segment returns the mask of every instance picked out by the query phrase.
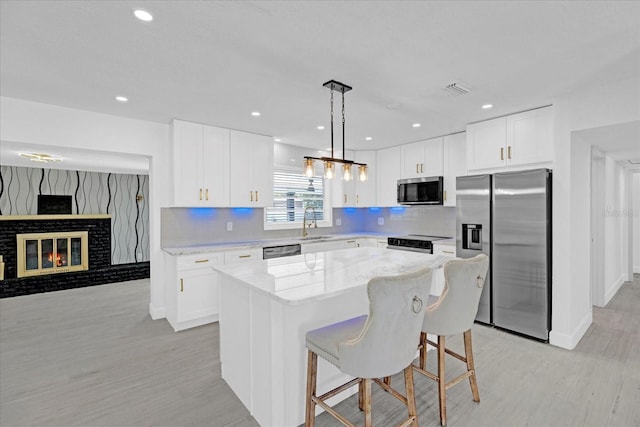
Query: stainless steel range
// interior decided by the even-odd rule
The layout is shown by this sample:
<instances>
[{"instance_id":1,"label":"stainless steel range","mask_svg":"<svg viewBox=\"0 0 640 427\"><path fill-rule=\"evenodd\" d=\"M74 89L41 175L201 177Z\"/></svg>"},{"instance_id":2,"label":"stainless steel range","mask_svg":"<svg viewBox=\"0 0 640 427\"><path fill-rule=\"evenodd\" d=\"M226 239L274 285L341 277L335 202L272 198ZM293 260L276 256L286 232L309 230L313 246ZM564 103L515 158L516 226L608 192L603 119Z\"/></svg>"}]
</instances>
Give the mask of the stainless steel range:
<instances>
[{"instance_id":1,"label":"stainless steel range","mask_svg":"<svg viewBox=\"0 0 640 427\"><path fill-rule=\"evenodd\" d=\"M388 237L388 244L387 248L422 252L432 254L433 252L433 247L432 242L434 241L448 239L448 237L417 235L406 235L408 236L394 237Z\"/></svg>"}]
</instances>

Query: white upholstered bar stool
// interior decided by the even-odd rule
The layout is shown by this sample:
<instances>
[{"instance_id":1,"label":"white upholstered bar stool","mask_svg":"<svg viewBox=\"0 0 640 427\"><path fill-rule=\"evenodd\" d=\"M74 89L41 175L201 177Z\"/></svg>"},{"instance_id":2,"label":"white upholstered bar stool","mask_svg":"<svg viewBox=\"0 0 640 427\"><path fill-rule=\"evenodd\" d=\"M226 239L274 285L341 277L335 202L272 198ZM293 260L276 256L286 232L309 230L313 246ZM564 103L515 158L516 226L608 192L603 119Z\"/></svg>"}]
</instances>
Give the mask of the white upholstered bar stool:
<instances>
[{"instance_id":1,"label":"white upholstered bar stool","mask_svg":"<svg viewBox=\"0 0 640 427\"><path fill-rule=\"evenodd\" d=\"M424 268L415 272L393 276L372 278L368 284L369 314L310 331L305 335L308 352L306 407L305 426L312 427L315 422L315 405L320 406L345 426L356 426L327 404L325 400L355 385L359 384L359 408L365 412L365 427L371 426L371 381L375 382L407 406L409 416L400 426L417 426L412 364L419 342L426 304L430 293L432 273L431 268ZM356 378L320 396L316 395L317 358L318 354L343 372ZM406 392L404 396L378 379L398 373L404 370Z\"/></svg>"},{"instance_id":2,"label":"white upholstered bar stool","mask_svg":"<svg viewBox=\"0 0 640 427\"><path fill-rule=\"evenodd\" d=\"M480 299L488 269L489 259L486 255L480 254L473 258L450 260L444 266L445 286L441 295L437 302L430 306L426 310L420 341L420 354L419 367L413 367L419 372L434 380L438 383L439 404L441 425L446 426L446 390L465 379L469 377L474 402L480 402L472 353L471 331L478 309ZM445 353L450 355L466 363L466 372L447 383L445 379ZM465 355L463 356L445 347L445 336L463 334ZM437 375L426 371L427 343L433 346L437 349L438 371ZM437 343L427 339L427 334L437 335Z\"/></svg>"}]
</instances>

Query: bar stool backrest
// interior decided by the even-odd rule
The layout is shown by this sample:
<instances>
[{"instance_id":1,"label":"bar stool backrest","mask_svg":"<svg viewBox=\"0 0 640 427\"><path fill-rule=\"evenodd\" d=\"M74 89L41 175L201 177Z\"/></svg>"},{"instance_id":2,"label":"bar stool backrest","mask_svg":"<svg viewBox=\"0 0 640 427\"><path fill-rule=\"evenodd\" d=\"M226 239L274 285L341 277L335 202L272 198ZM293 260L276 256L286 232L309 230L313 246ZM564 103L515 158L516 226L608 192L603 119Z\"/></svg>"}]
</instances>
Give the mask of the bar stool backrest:
<instances>
[{"instance_id":1,"label":"bar stool backrest","mask_svg":"<svg viewBox=\"0 0 640 427\"><path fill-rule=\"evenodd\" d=\"M340 343L338 347L341 370L350 375L363 378L379 378L392 375L405 369L415 357L426 307L431 288L432 270L424 267L416 272L394 276L372 278L368 283L369 313L367 320L359 336L351 340Z\"/></svg>"},{"instance_id":2,"label":"bar stool backrest","mask_svg":"<svg viewBox=\"0 0 640 427\"><path fill-rule=\"evenodd\" d=\"M489 264L489 258L484 254L480 254L475 257L467 259L457 259L448 261L444 266L445 285L442 294L436 303L426 309L423 331L431 334L443 336L459 334L471 329L477 314L480 298L482 293Z\"/></svg>"}]
</instances>

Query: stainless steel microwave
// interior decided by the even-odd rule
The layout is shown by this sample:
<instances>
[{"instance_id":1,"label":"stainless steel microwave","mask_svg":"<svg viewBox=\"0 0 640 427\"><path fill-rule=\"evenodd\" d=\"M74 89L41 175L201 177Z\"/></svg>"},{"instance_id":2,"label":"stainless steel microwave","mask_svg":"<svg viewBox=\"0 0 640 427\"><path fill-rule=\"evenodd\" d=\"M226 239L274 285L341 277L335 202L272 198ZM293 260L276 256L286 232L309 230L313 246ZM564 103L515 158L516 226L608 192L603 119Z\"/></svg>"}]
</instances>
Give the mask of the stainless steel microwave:
<instances>
[{"instance_id":1,"label":"stainless steel microwave","mask_svg":"<svg viewBox=\"0 0 640 427\"><path fill-rule=\"evenodd\" d=\"M405 204L409 205L416 204L443 205L443 176L425 177L398 180L397 185L397 202L400 204Z\"/></svg>"}]
</instances>

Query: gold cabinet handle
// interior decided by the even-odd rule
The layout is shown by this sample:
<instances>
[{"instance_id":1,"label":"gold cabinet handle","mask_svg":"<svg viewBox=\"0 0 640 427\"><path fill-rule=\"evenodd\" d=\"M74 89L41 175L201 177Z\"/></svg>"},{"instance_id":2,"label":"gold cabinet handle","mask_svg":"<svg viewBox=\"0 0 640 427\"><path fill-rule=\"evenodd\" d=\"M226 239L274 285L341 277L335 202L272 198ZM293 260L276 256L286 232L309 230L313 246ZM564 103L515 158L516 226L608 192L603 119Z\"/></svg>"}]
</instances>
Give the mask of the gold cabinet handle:
<instances>
[{"instance_id":1,"label":"gold cabinet handle","mask_svg":"<svg viewBox=\"0 0 640 427\"><path fill-rule=\"evenodd\" d=\"M249 258L251 257L250 253L249 255L239 255L239 258Z\"/></svg>"},{"instance_id":2,"label":"gold cabinet handle","mask_svg":"<svg viewBox=\"0 0 640 427\"><path fill-rule=\"evenodd\" d=\"M449 251L443 250L442 253L453 254L455 253L453 251Z\"/></svg>"},{"instance_id":3,"label":"gold cabinet handle","mask_svg":"<svg viewBox=\"0 0 640 427\"><path fill-rule=\"evenodd\" d=\"M253 191L250 191L250 201L253 202Z\"/></svg>"},{"instance_id":4,"label":"gold cabinet handle","mask_svg":"<svg viewBox=\"0 0 640 427\"><path fill-rule=\"evenodd\" d=\"M206 199L208 202L209 198L209 190L207 187L206 192Z\"/></svg>"},{"instance_id":5,"label":"gold cabinet handle","mask_svg":"<svg viewBox=\"0 0 640 427\"><path fill-rule=\"evenodd\" d=\"M347 203L347 196L348 195L344 194L344 203Z\"/></svg>"},{"instance_id":6,"label":"gold cabinet handle","mask_svg":"<svg viewBox=\"0 0 640 427\"><path fill-rule=\"evenodd\" d=\"M183 278L181 278L180 281L180 292L183 292L184 290L183 282Z\"/></svg>"},{"instance_id":7,"label":"gold cabinet handle","mask_svg":"<svg viewBox=\"0 0 640 427\"><path fill-rule=\"evenodd\" d=\"M208 259L204 259L202 260L196 260L195 263L205 263L210 261Z\"/></svg>"},{"instance_id":8,"label":"gold cabinet handle","mask_svg":"<svg viewBox=\"0 0 640 427\"><path fill-rule=\"evenodd\" d=\"M258 194L258 190L256 190L255 193L255 201L258 202L259 200Z\"/></svg>"},{"instance_id":9,"label":"gold cabinet handle","mask_svg":"<svg viewBox=\"0 0 640 427\"><path fill-rule=\"evenodd\" d=\"M508 159L511 159L511 146L508 146Z\"/></svg>"},{"instance_id":10,"label":"gold cabinet handle","mask_svg":"<svg viewBox=\"0 0 640 427\"><path fill-rule=\"evenodd\" d=\"M423 173L424 173L423 166L424 166L421 162L420 167L420 172Z\"/></svg>"},{"instance_id":11,"label":"gold cabinet handle","mask_svg":"<svg viewBox=\"0 0 640 427\"><path fill-rule=\"evenodd\" d=\"M199 190L199 200L202 201L203 197L203 191L201 187Z\"/></svg>"},{"instance_id":12,"label":"gold cabinet handle","mask_svg":"<svg viewBox=\"0 0 640 427\"><path fill-rule=\"evenodd\" d=\"M419 173L419 164L416 164L416 173Z\"/></svg>"},{"instance_id":13,"label":"gold cabinet handle","mask_svg":"<svg viewBox=\"0 0 640 427\"><path fill-rule=\"evenodd\" d=\"M500 149L500 156L501 160L504 160L504 149L502 146Z\"/></svg>"},{"instance_id":14,"label":"gold cabinet handle","mask_svg":"<svg viewBox=\"0 0 640 427\"><path fill-rule=\"evenodd\" d=\"M444 201L448 200L447 199L447 193L445 189L444 194Z\"/></svg>"},{"instance_id":15,"label":"gold cabinet handle","mask_svg":"<svg viewBox=\"0 0 640 427\"><path fill-rule=\"evenodd\" d=\"M359 195L356 195L356 204L359 204Z\"/></svg>"}]
</instances>

